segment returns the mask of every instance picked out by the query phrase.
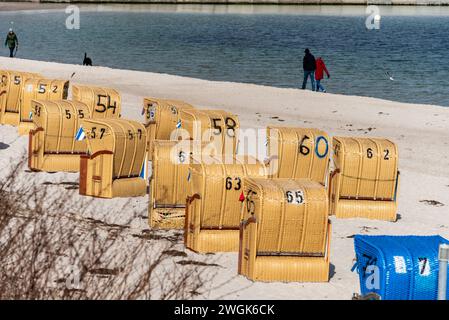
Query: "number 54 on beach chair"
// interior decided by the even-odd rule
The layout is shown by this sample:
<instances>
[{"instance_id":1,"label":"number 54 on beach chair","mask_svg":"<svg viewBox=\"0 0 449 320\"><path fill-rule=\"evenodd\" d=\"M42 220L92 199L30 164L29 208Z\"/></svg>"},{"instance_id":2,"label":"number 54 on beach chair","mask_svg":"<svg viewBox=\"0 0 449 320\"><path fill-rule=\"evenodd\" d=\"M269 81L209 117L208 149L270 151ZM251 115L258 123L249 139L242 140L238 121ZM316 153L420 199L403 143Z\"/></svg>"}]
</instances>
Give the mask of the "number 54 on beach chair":
<instances>
[{"instance_id":1,"label":"number 54 on beach chair","mask_svg":"<svg viewBox=\"0 0 449 320\"><path fill-rule=\"evenodd\" d=\"M119 93L114 89L101 87L78 85L72 85L72 99L78 101L85 103L89 108L91 113L91 117L96 119L107 118L119 118L121 115L121 98Z\"/></svg>"}]
</instances>

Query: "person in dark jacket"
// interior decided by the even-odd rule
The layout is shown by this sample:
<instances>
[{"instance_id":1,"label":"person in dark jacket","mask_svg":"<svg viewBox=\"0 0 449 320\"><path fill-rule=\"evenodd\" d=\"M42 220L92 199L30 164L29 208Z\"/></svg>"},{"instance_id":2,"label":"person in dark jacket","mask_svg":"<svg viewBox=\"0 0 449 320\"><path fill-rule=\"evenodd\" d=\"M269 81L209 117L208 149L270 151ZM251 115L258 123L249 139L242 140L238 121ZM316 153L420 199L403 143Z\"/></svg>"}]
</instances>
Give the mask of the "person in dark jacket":
<instances>
[{"instance_id":1,"label":"person in dark jacket","mask_svg":"<svg viewBox=\"0 0 449 320\"><path fill-rule=\"evenodd\" d=\"M10 56L11 58L14 57L14 50L17 46L18 48L18 40L17 36L14 32L12 28L10 28L8 33L6 37L5 44L5 48L6 46L9 48L10 52Z\"/></svg>"},{"instance_id":2,"label":"person in dark jacket","mask_svg":"<svg viewBox=\"0 0 449 320\"><path fill-rule=\"evenodd\" d=\"M304 78L302 86L302 89L305 89L307 82L308 78L310 77L312 87L312 91L315 91L315 78L314 74L316 67L316 62L314 56L311 54L309 48L305 49L305 55L303 59Z\"/></svg>"}]
</instances>

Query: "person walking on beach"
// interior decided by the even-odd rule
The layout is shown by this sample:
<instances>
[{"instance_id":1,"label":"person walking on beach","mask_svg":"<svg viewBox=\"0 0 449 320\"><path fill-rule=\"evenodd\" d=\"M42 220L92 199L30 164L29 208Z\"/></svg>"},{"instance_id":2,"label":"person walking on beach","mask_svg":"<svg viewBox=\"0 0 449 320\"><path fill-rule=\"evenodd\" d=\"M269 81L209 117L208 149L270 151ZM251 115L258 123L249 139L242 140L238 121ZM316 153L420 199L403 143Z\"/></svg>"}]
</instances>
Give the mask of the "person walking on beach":
<instances>
[{"instance_id":1,"label":"person walking on beach","mask_svg":"<svg viewBox=\"0 0 449 320\"><path fill-rule=\"evenodd\" d=\"M318 57L316 60L316 69L315 73L316 87L316 91L319 92L320 90L324 92L326 92L325 88L321 85L321 81L323 78L324 72L326 73L328 78L330 78L330 75L328 71L324 62L321 57Z\"/></svg>"},{"instance_id":2,"label":"person walking on beach","mask_svg":"<svg viewBox=\"0 0 449 320\"><path fill-rule=\"evenodd\" d=\"M18 49L18 40L17 36L14 32L12 28L10 28L8 33L6 37L5 44L5 48L6 46L9 48L10 52L10 56L11 58L14 57L14 51L17 46Z\"/></svg>"},{"instance_id":3,"label":"person walking on beach","mask_svg":"<svg viewBox=\"0 0 449 320\"><path fill-rule=\"evenodd\" d=\"M310 76L310 78L312 87L312 91L315 91L315 81L314 73L316 68L316 64L315 57L311 54L309 48L305 49L305 55L303 59L304 78L302 86L302 90L306 88L307 81Z\"/></svg>"}]
</instances>

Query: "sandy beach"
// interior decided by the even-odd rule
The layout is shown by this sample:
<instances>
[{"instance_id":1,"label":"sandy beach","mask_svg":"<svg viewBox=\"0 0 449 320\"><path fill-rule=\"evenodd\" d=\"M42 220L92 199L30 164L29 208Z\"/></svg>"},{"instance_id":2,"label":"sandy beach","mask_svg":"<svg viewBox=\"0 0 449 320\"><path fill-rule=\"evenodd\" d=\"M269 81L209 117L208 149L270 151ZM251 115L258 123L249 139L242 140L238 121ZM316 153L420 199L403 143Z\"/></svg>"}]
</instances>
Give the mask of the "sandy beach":
<instances>
[{"instance_id":1,"label":"sandy beach","mask_svg":"<svg viewBox=\"0 0 449 320\"><path fill-rule=\"evenodd\" d=\"M238 115L243 128L263 128L270 124L303 127L315 127L326 131L332 136L347 136L384 137L395 141L399 147L399 166L401 177L398 202L400 219L395 223L360 219L339 220L332 216L333 229L331 248L331 278L329 283L320 284L308 283L255 283L237 275L237 253L214 254L214 265L207 268L217 268L217 274L198 299L351 299L353 292L359 292L358 275L350 270L354 262L353 234L367 234L440 235L449 239L449 142L447 138L449 131L449 108L427 105L418 105L387 101L373 98L319 93L294 89L284 89L257 85L227 82L216 82L170 75L133 71L17 59L0 58L0 68L42 73L46 77L68 79L75 72L70 82L113 87L122 94L122 117L141 121L142 99L146 96L184 100L198 107L227 110ZM131 206L142 215L134 217L131 211L117 209L129 199L94 199L94 210L79 213L82 217L98 219L106 223L128 225L129 242L133 234L149 228L144 218L148 204L148 197L131 198ZM28 137L18 137L16 128L9 126L0 126L0 164L3 169L18 162L20 152L26 152ZM48 181L78 182L77 174L56 173L52 174L23 172L19 176L36 184ZM201 255L186 251L188 258L202 260ZM181 241L178 249L184 251ZM59 192L56 185L53 192Z\"/></svg>"}]
</instances>

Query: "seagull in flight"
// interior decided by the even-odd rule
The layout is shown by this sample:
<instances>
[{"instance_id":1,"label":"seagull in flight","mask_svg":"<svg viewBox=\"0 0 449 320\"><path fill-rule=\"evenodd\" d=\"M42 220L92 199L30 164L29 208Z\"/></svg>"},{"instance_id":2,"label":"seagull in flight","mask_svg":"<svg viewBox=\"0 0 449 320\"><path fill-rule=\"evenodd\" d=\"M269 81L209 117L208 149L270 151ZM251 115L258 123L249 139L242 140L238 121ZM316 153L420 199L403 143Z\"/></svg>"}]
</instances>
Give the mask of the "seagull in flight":
<instances>
[{"instance_id":1,"label":"seagull in flight","mask_svg":"<svg viewBox=\"0 0 449 320\"><path fill-rule=\"evenodd\" d=\"M391 81L395 81L395 79L391 76L389 72L388 71L385 73L387 76Z\"/></svg>"}]
</instances>

